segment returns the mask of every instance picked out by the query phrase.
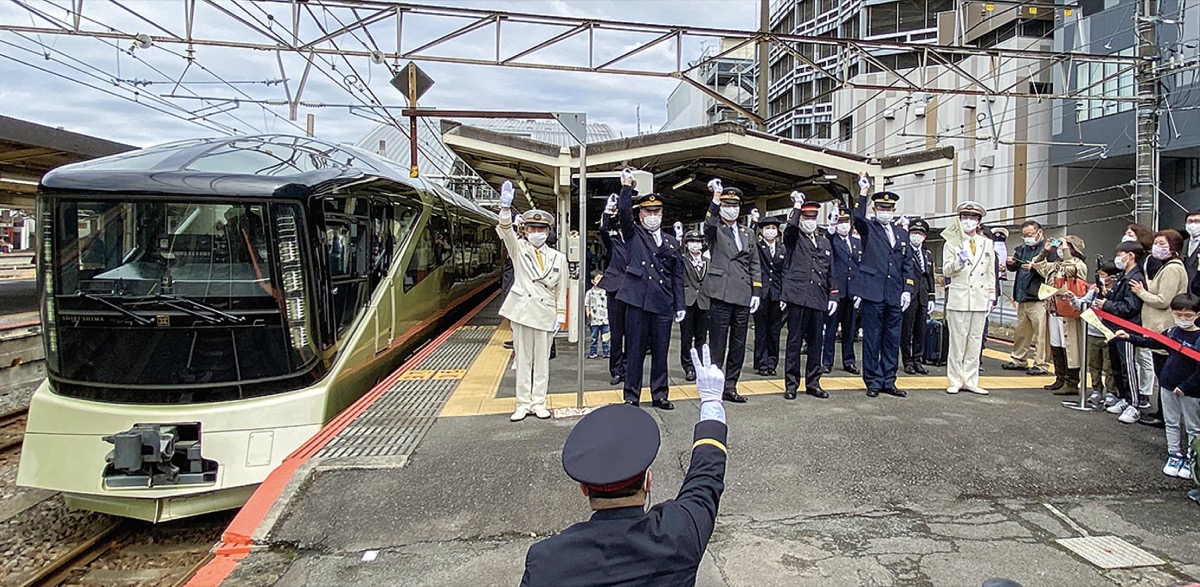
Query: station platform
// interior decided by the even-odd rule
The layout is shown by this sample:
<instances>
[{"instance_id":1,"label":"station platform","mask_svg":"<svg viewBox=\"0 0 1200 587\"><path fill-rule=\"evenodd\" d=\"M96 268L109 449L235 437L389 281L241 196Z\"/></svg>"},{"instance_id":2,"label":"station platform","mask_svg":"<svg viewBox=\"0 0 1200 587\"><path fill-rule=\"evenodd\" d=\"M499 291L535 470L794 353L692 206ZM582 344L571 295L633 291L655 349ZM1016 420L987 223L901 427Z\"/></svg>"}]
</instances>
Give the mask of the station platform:
<instances>
[{"instance_id":1,"label":"station platform","mask_svg":"<svg viewBox=\"0 0 1200 587\"><path fill-rule=\"evenodd\" d=\"M718 521L696 584L703 586L978 585L990 577L1005 576L1030 586L1188 585L1200 577L1200 508L1183 497L1190 484L1161 474L1165 453L1162 430L1118 423L1114 415L1069 410L1041 386L1050 379L1002 371L1007 349L989 343L981 383L992 395L946 395L943 370L920 377L900 375L898 386L911 392L908 398L866 398L860 377L836 370L822 380L832 398L782 400L782 379L754 376L748 352L741 391L750 403L728 405L729 461ZM514 585L520 582L528 545L590 516L586 500L561 469L561 447L576 421L577 354L561 337L551 379L553 419L511 423L513 384L508 326L494 297L431 343L292 456L266 481L227 530L215 558L189 585ZM644 407L659 421L663 443L654 466L653 503L674 497L686 470L698 408L695 386L683 380L675 338L670 375L673 412ZM585 362L586 403L592 406L621 401L621 390L609 384L606 360ZM1094 562L1072 550L1082 548L1075 539L1098 540L1102 559Z\"/></svg>"}]
</instances>

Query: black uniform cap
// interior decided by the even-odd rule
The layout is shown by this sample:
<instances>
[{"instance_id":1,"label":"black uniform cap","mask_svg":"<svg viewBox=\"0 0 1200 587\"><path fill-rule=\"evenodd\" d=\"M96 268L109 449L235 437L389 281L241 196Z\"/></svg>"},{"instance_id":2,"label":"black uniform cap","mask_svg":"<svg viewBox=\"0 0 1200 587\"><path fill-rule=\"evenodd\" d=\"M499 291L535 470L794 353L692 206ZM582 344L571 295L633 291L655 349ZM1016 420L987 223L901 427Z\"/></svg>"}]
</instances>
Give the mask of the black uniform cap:
<instances>
[{"instance_id":1,"label":"black uniform cap","mask_svg":"<svg viewBox=\"0 0 1200 587\"><path fill-rule=\"evenodd\" d=\"M777 217L771 216L767 216L759 221L759 226L765 226L772 225L777 226L781 225L781 221Z\"/></svg>"},{"instance_id":2,"label":"black uniform cap","mask_svg":"<svg viewBox=\"0 0 1200 587\"><path fill-rule=\"evenodd\" d=\"M740 204L744 194L739 188L733 187L725 187L718 199L721 203L736 203Z\"/></svg>"},{"instance_id":3,"label":"black uniform cap","mask_svg":"<svg viewBox=\"0 0 1200 587\"><path fill-rule=\"evenodd\" d=\"M919 218L912 221L909 225L908 229L910 232L915 230L923 233L928 234L930 230L930 225L923 219Z\"/></svg>"},{"instance_id":4,"label":"black uniform cap","mask_svg":"<svg viewBox=\"0 0 1200 587\"><path fill-rule=\"evenodd\" d=\"M663 205L662 195L654 193L648 193L650 194L641 195L634 204L640 209L645 209L649 210L654 209L662 209Z\"/></svg>"},{"instance_id":5,"label":"black uniform cap","mask_svg":"<svg viewBox=\"0 0 1200 587\"><path fill-rule=\"evenodd\" d=\"M690 230L684 235L683 242L688 242L692 241L699 242L703 242L704 240L703 235L699 231L695 230Z\"/></svg>"},{"instance_id":6,"label":"black uniform cap","mask_svg":"<svg viewBox=\"0 0 1200 587\"><path fill-rule=\"evenodd\" d=\"M640 408L625 404L616 404L602 407L588 414L574 427L564 445L562 455L564 471L572 479L590 487L605 491L615 490L625 486L647 471L657 455L660 443L660 433L654 418Z\"/></svg>"},{"instance_id":7,"label":"black uniform cap","mask_svg":"<svg viewBox=\"0 0 1200 587\"><path fill-rule=\"evenodd\" d=\"M884 191L873 194L870 198L873 204L878 205L882 204L885 205L894 206L900 199L899 195L893 192L888 191Z\"/></svg>"}]
</instances>

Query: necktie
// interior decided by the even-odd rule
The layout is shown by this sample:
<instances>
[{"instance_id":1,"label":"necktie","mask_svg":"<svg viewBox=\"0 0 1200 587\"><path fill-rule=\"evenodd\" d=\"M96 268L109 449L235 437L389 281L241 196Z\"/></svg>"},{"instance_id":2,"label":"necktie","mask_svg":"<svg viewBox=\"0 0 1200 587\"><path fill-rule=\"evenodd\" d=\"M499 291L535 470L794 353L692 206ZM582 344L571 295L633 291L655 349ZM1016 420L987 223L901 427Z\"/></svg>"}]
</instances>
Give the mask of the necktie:
<instances>
[{"instance_id":1,"label":"necktie","mask_svg":"<svg viewBox=\"0 0 1200 587\"><path fill-rule=\"evenodd\" d=\"M970 243L970 247L972 255L974 255L977 253L976 244L973 238L971 238Z\"/></svg>"},{"instance_id":2,"label":"necktie","mask_svg":"<svg viewBox=\"0 0 1200 587\"><path fill-rule=\"evenodd\" d=\"M917 255L919 263L919 267L923 273L925 269L925 262L923 252L924 251L918 250Z\"/></svg>"},{"instance_id":3,"label":"necktie","mask_svg":"<svg viewBox=\"0 0 1200 587\"><path fill-rule=\"evenodd\" d=\"M736 227L730 226L729 228L731 235L733 238L738 251L742 251L742 244L739 237Z\"/></svg>"},{"instance_id":4,"label":"necktie","mask_svg":"<svg viewBox=\"0 0 1200 587\"><path fill-rule=\"evenodd\" d=\"M544 262L542 254L539 249L535 249L535 253L539 264L539 268L544 270Z\"/></svg>"},{"instance_id":5,"label":"necktie","mask_svg":"<svg viewBox=\"0 0 1200 587\"><path fill-rule=\"evenodd\" d=\"M883 229L886 231L888 240L891 248L894 248L895 244L895 235L890 225L883 225Z\"/></svg>"}]
</instances>

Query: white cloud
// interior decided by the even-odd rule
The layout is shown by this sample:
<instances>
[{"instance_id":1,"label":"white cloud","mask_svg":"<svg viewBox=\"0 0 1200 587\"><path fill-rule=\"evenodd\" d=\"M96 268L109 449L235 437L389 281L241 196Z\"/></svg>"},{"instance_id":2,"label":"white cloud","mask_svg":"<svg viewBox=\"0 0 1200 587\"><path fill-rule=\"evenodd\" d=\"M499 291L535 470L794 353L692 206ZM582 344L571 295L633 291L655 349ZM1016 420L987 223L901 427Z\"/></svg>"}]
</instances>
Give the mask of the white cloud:
<instances>
[{"instance_id":1,"label":"white cloud","mask_svg":"<svg viewBox=\"0 0 1200 587\"><path fill-rule=\"evenodd\" d=\"M13 81L0 84L0 110L10 116L138 145L218 133L189 122L31 68L30 64L127 96L113 78L140 82L138 102L171 93L227 98L283 99L283 86L262 83L280 78L275 52L196 46L190 68L183 45L157 46L125 54L130 42L59 36L0 35L0 79ZM659 127L665 120L665 101L678 82L670 79L419 62L436 82L421 105L446 109L586 111L591 121L606 123L627 137L637 131L636 111L640 104L643 131ZM431 2L431 4L598 19L752 30L757 25L758 0L633 0L545 1L523 0ZM347 83L370 89L384 104L401 104L403 98L388 84L389 70L358 57L350 61L362 79L354 83L354 71L339 58L330 57L336 68L317 62L326 73L310 72L303 98L328 104L356 103L354 97L338 86ZM315 113L317 135L334 141L355 141L375 125L348 108L301 108L296 124L303 128L305 113ZM299 132L282 119L289 114L285 106L262 107L245 103L227 113L211 113L211 120L242 131ZM197 37L226 38L266 44L269 40L201 2L194 30ZM114 5L85 3L85 26L106 26L124 33L167 34ZM220 4L246 20L257 18L277 34L286 35L290 20L288 4L240 2ZM125 2L128 7L175 34L184 34L183 1ZM562 31L530 25L511 25L503 36L502 54L510 55ZM487 28L438 49L437 54L467 53L488 58L494 55L494 34ZM649 36L602 31L595 36L597 60L618 56ZM586 59L587 35L579 35L576 40L535 54L537 59L554 63L581 63ZM667 42L634 56L621 65L674 64L674 42ZM0 8L0 23L45 25L18 6L4 3ZM304 58L294 53L283 55L291 89L295 92L304 69ZM382 22L367 29L385 50L394 47L394 31ZM66 13L67 0L31 0L31 5L59 17ZM348 10L324 15L315 8L328 31L353 17ZM410 50L420 41L412 22L406 23L404 47ZM682 49L685 62L700 56L701 44L691 40ZM426 29L426 38L470 21L440 23L440 30ZM187 110L201 108L199 100L168 99ZM343 48L362 49L360 42L346 36L341 42ZM315 25L302 30L301 37L312 38L321 35ZM182 76L186 83L176 90L173 83ZM219 80L254 83L221 84Z\"/></svg>"}]
</instances>

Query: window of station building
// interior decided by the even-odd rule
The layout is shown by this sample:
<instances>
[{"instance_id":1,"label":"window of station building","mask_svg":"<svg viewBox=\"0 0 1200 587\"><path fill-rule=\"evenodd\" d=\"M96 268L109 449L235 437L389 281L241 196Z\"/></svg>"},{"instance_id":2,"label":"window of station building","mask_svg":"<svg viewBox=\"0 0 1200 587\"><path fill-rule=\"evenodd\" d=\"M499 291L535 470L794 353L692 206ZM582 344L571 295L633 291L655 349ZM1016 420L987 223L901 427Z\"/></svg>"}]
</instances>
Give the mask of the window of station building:
<instances>
[{"instance_id":1,"label":"window of station building","mask_svg":"<svg viewBox=\"0 0 1200 587\"><path fill-rule=\"evenodd\" d=\"M830 138L831 128L831 122L817 122L816 125L816 138L821 139L826 139Z\"/></svg>"},{"instance_id":2,"label":"window of station building","mask_svg":"<svg viewBox=\"0 0 1200 587\"><path fill-rule=\"evenodd\" d=\"M819 0L819 5L818 14L823 14L834 10L837 6L837 0Z\"/></svg>"},{"instance_id":3,"label":"window of station building","mask_svg":"<svg viewBox=\"0 0 1200 587\"><path fill-rule=\"evenodd\" d=\"M801 0L798 4L798 21L801 23L805 23L814 19L815 17L816 0Z\"/></svg>"},{"instance_id":4,"label":"window of station building","mask_svg":"<svg viewBox=\"0 0 1200 587\"><path fill-rule=\"evenodd\" d=\"M839 137L841 141L850 141L853 137L853 117L847 117L839 121Z\"/></svg>"},{"instance_id":5,"label":"window of station building","mask_svg":"<svg viewBox=\"0 0 1200 587\"><path fill-rule=\"evenodd\" d=\"M1127 64L1103 63L1078 63L1075 67L1071 85L1071 92L1078 96L1075 103L1076 121L1081 122L1132 110L1136 107L1132 101L1118 101L1111 99L1117 97L1133 97L1135 93L1134 69ZM1133 56L1134 48L1128 48L1117 53L1122 56Z\"/></svg>"}]
</instances>

